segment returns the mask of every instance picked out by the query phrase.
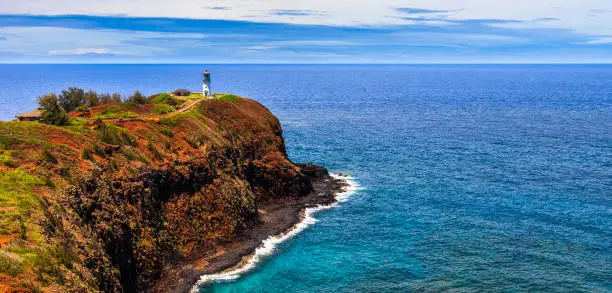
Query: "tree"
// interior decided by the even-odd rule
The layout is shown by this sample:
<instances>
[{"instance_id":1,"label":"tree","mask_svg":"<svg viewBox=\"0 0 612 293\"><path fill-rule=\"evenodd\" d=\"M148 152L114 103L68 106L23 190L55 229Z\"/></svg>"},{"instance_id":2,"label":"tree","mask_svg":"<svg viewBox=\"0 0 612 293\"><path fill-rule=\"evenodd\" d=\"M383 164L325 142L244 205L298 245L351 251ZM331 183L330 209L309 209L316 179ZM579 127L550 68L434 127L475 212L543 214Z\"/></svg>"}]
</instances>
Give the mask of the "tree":
<instances>
[{"instance_id":1,"label":"tree","mask_svg":"<svg viewBox=\"0 0 612 293\"><path fill-rule=\"evenodd\" d=\"M85 104L86 100L85 99L85 92L83 89L75 87L71 87L67 90L62 90L62 92L58 99L60 105L65 111L69 112L74 110L80 106Z\"/></svg>"},{"instance_id":2,"label":"tree","mask_svg":"<svg viewBox=\"0 0 612 293\"><path fill-rule=\"evenodd\" d=\"M68 116L65 110L61 107L57 95L53 94L48 94L38 98L38 102L42 110L41 119L43 123L60 126L65 124L69 121Z\"/></svg>"},{"instance_id":3,"label":"tree","mask_svg":"<svg viewBox=\"0 0 612 293\"><path fill-rule=\"evenodd\" d=\"M107 93L103 94L98 95L100 104L119 104L123 102L119 93L113 93L112 95Z\"/></svg>"},{"instance_id":4,"label":"tree","mask_svg":"<svg viewBox=\"0 0 612 293\"><path fill-rule=\"evenodd\" d=\"M119 104L122 103L122 99L120 94L118 93L113 93L111 96L111 103Z\"/></svg>"},{"instance_id":5,"label":"tree","mask_svg":"<svg viewBox=\"0 0 612 293\"><path fill-rule=\"evenodd\" d=\"M110 104L111 102L111 95L106 93L99 95L99 100L101 104Z\"/></svg>"},{"instance_id":6,"label":"tree","mask_svg":"<svg viewBox=\"0 0 612 293\"><path fill-rule=\"evenodd\" d=\"M150 102L147 98L138 91L135 91L133 95L128 98L128 102L130 102L138 104L146 104Z\"/></svg>"},{"instance_id":7,"label":"tree","mask_svg":"<svg viewBox=\"0 0 612 293\"><path fill-rule=\"evenodd\" d=\"M100 105L100 100L97 93L94 91L90 90L85 93L84 98L88 107L94 107Z\"/></svg>"}]
</instances>

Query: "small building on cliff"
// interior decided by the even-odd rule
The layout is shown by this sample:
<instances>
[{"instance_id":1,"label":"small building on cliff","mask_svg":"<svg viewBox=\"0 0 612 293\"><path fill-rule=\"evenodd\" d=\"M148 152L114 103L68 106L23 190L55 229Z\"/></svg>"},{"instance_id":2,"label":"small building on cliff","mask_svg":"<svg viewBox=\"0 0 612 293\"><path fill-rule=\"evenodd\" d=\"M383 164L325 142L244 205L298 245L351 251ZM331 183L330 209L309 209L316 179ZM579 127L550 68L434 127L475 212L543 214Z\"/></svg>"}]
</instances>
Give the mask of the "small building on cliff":
<instances>
[{"instance_id":1,"label":"small building on cliff","mask_svg":"<svg viewBox=\"0 0 612 293\"><path fill-rule=\"evenodd\" d=\"M185 89L178 89L171 93L175 96L178 96L187 97L191 95L191 92Z\"/></svg>"},{"instance_id":2,"label":"small building on cliff","mask_svg":"<svg viewBox=\"0 0 612 293\"><path fill-rule=\"evenodd\" d=\"M41 121L42 117L42 110L38 109L36 110L35 110L17 115L16 117L18 121Z\"/></svg>"}]
</instances>

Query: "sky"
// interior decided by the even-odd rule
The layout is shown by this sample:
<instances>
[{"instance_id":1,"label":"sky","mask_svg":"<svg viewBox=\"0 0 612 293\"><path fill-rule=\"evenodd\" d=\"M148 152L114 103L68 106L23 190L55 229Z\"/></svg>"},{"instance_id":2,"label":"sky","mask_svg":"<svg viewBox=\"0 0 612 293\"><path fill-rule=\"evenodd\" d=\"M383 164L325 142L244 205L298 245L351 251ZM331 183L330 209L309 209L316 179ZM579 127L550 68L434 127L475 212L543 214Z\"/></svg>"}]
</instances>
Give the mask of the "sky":
<instances>
[{"instance_id":1,"label":"sky","mask_svg":"<svg viewBox=\"0 0 612 293\"><path fill-rule=\"evenodd\" d=\"M230 0L224 1L170 0L0 0L0 63L393 63L612 63L612 0L333 0Z\"/></svg>"}]
</instances>

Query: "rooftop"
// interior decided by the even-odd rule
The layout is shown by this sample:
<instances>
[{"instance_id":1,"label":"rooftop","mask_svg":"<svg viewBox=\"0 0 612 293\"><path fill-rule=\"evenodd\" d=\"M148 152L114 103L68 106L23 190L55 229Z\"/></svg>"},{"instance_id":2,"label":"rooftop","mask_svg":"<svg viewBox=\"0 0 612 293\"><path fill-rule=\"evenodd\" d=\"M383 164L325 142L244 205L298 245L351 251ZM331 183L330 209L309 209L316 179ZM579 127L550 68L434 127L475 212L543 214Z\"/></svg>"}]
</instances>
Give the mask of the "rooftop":
<instances>
[{"instance_id":1,"label":"rooftop","mask_svg":"<svg viewBox=\"0 0 612 293\"><path fill-rule=\"evenodd\" d=\"M36 118L41 117L42 113L42 110L37 110L39 109L27 112L17 115L18 118Z\"/></svg>"}]
</instances>

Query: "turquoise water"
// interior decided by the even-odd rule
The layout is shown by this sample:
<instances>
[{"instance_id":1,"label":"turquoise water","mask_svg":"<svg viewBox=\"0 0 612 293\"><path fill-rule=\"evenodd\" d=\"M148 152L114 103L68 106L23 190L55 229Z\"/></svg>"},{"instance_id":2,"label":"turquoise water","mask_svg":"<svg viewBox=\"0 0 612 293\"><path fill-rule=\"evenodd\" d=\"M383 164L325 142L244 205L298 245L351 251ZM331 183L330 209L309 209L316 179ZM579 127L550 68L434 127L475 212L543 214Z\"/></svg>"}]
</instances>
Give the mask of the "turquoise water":
<instances>
[{"instance_id":1,"label":"turquoise water","mask_svg":"<svg viewBox=\"0 0 612 293\"><path fill-rule=\"evenodd\" d=\"M213 91L231 92L257 99L270 108L282 121L289 155L295 161L311 161L329 167L332 171L350 173L363 188L337 207L317 213L318 222L282 244L252 271L233 281L207 284L201 292L535 292L612 292L612 66L522 66L498 65L476 66L297 66L221 65L208 67L213 75ZM199 89L201 66L162 66L110 65L98 66L0 65L0 119L11 119L15 113L34 107L36 95L71 85L105 91L129 92L137 88L148 94L180 88Z\"/></svg>"}]
</instances>

